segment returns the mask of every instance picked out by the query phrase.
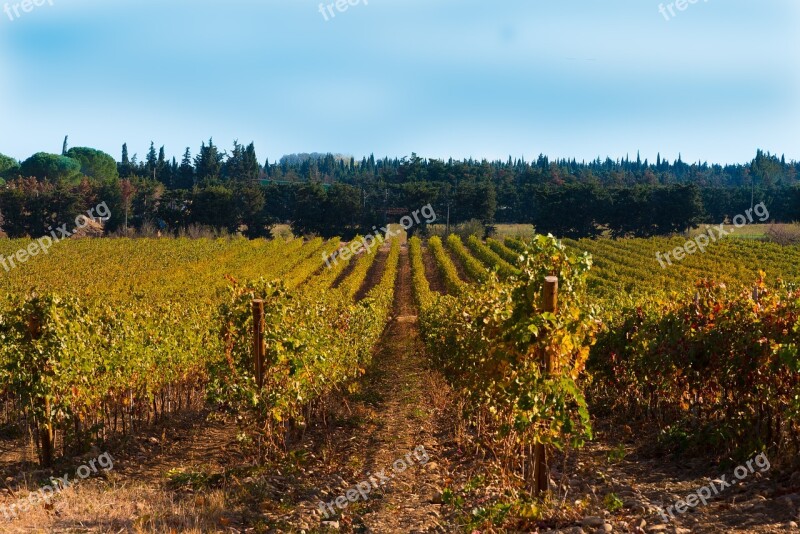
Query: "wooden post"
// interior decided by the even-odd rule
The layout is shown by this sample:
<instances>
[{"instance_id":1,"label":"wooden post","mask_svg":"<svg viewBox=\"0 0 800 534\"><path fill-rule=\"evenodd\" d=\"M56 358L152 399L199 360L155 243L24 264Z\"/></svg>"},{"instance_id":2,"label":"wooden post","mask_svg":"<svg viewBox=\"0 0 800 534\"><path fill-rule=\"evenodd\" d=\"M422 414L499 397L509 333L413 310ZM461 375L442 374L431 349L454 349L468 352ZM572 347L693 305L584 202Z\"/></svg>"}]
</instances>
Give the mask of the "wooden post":
<instances>
[{"instance_id":1,"label":"wooden post","mask_svg":"<svg viewBox=\"0 0 800 534\"><path fill-rule=\"evenodd\" d=\"M549 490L549 467L547 463L547 452L544 444L536 444L534 448L534 467L533 471L534 493L538 495ZM558 297L558 278L554 276L545 277L545 282L543 294L543 312L557 313ZM540 365L546 374L551 375L556 372L556 363L554 360L555 355L542 353Z\"/></svg>"},{"instance_id":2,"label":"wooden post","mask_svg":"<svg viewBox=\"0 0 800 534\"><path fill-rule=\"evenodd\" d=\"M54 458L55 439L55 433L52 418L50 399L46 395L34 401L44 405L44 419L39 419L36 421L38 433L40 452L40 465L47 468L52 467ZM31 342L40 339L42 332L42 317L35 313L29 316L27 322L27 331ZM40 376L46 371L40 365L47 363L42 359L38 360L40 367L36 370Z\"/></svg>"},{"instance_id":3,"label":"wooden post","mask_svg":"<svg viewBox=\"0 0 800 534\"><path fill-rule=\"evenodd\" d=\"M45 421L40 429L41 451L41 466L47 468L52 467L54 458L54 435L51 415L51 408L49 399L45 398L44 402L45 406L46 419Z\"/></svg>"},{"instance_id":4,"label":"wooden post","mask_svg":"<svg viewBox=\"0 0 800 534\"><path fill-rule=\"evenodd\" d=\"M545 277L545 282L543 296L543 311L555 314L557 312L558 298L558 278L554 276ZM555 371L555 366L554 355L545 355L543 364L547 374L553 374Z\"/></svg>"},{"instance_id":5,"label":"wooden post","mask_svg":"<svg viewBox=\"0 0 800 534\"><path fill-rule=\"evenodd\" d=\"M264 375L265 352L264 337L264 300L252 300L253 316L253 352L257 385L259 389L263 387Z\"/></svg>"}]
</instances>

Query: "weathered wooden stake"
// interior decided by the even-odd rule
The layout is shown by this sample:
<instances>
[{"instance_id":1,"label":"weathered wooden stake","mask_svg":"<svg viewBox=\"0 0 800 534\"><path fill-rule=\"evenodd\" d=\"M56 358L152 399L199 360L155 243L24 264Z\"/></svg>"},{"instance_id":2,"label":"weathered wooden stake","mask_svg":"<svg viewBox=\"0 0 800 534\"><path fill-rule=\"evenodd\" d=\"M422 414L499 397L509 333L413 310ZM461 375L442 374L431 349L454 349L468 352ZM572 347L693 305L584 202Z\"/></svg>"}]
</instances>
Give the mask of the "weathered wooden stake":
<instances>
[{"instance_id":1,"label":"weathered wooden stake","mask_svg":"<svg viewBox=\"0 0 800 534\"><path fill-rule=\"evenodd\" d=\"M549 490L549 467L547 461L547 452L544 444L537 444L534 448L534 493L538 495ZM543 296L543 312L557 313L558 297L558 278L554 276L545 277L545 282ZM541 356L541 364L542 368L549 376L556 372L556 363L554 360L555 355L544 353Z\"/></svg>"},{"instance_id":2,"label":"weathered wooden stake","mask_svg":"<svg viewBox=\"0 0 800 534\"><path fill-rule=\"evenodd\" d=\"M54 434L51 416L51 408L49 399L45 398L44 402L45 406L46 420L40 429L41 451L41 466L47 468L52 467L54 458Z\"/></svg>"},{"instance_id":3,"label":"weathered wooden stake","mask_svg":"<svg viewBox=\"0 0 800 534\"><path fill-rule=\"evenodd\" d=\"M252 300L253 314L253 352L257 385L259 388L263 387L264 375L265 352L264 337L264 300Z\"/></svg>"},{"instance_id":4,"label":"weathered wooden stake","mask_svg":"<svg viewBox=\"0 0 800 534\"><path fill-rule=\"evenodd\" d=\"M40 454L41 454L40 463L41 467L49 467L53 466L55 442L55 430L53 425L50 400L46 395L42 398L36 400L44 406L45 415L44 420L36 420L37 424L39 436ZM42 317L36 314L31 314L28 318L27 325L28 334L32 342L40 338L42 334ZM44 373L44 369L40 368L38 373ZM40 364L45 360L39 360Z\"/></svg>"},{"instance_id":5,"label":"weathered wooden stake","mask_svg":"<svg viewBox=\"0 0 800 534\"><path fill-rule=\"evenodd\" d=\"M543 308L544 312L556 313L558 304L558 278L554 276L545 277L545 282L543 300ZM545 368L548 374L553 374L555 371L555 366L554 355L550 354L545 356Z\"/></svg>"}]
</instances>

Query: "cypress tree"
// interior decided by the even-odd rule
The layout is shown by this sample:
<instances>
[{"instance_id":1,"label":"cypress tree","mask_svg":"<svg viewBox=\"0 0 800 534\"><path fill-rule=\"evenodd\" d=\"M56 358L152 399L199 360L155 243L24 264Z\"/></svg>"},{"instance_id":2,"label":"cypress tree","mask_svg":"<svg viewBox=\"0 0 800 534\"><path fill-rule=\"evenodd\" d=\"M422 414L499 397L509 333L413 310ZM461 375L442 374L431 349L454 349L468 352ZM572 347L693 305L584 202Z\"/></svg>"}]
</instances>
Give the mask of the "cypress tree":
<instances>
[{"instance_id":1,"label":"cypress tree","mask_svg":"<svg viewBox=\"0 0 800 534\"><path fill-rule=\"evenodd\" d=\"M157 168L158 160L157 154L152 140L146 159L145 170L148 177L153 179L154 173Z\"/></svg>"},{"instance_id":2,"label":"cypress tree","mask_svg":"<svg viewBox=\"0 0 800 534\"><path fill-rule=\"evenodd\" d=\"M177 188L182 189L191 189L194 185L194 169L192 164L192 160L189 147L187 147L184 154L178 173L178 179L176 185Z\"/></svg>"}]
</instances>

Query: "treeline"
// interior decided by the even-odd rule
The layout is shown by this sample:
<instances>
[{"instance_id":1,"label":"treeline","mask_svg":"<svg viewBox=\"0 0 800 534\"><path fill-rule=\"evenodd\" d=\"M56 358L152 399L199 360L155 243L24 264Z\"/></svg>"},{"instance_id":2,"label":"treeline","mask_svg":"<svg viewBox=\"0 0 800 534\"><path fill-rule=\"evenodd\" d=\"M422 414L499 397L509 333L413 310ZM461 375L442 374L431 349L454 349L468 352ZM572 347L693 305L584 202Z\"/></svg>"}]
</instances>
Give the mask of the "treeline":
<instances>
[{"instance_id":1,"label":"treeline","mask_svg":"<svg viewBox=\"0 0 800 534\"><path fill-rule=\"evenodd\" d=\"M195 156L188 147L180 160L166 158L165 149L151 145L143 161L123 144L120 161L100 151L83 147L69 148L66 138L61 154L38 153L22 162L0 155L0 225L8 236L35 235L104 200L113 212L105 227L108 233L148 225L170 233L195 224L242 233L250 237L267 236L276 223L289 222L296 233L349 236L397 220L405 213L432 204L442 224L478 220L487 226L497 223L529 223L541 231L567 237L583 237L601 234L647 236L678 232L701 223L718 223L742 213L754 203L765 202L774 223L800 220L799 163L758 150L755 159L746 165L712 165L657 158L656 162L629 159L581 162L540 157L534 162L510 158L506 161L430 160L417 157L397 159L366 157L358 161L349 156L313 153L284 156L280 161L259 163L254 144L235 143L230 151L221 150L212 140L203 143Z\"/></svg>"}]
</instances>

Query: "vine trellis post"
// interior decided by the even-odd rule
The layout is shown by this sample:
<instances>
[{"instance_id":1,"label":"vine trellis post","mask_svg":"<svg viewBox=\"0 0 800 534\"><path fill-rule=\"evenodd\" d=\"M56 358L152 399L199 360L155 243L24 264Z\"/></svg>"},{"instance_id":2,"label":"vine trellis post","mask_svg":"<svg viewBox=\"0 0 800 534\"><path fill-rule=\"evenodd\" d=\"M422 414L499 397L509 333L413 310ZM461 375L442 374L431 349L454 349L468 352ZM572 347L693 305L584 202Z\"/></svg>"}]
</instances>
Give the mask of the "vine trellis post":
<instances>
[{"instance_id":1,"label":"vine trellis post","mask_svg":"<svg viewBox=\"0 0 800 534\"><path fill-rule=\"evenodd\" d=\"M533 488L536 496L549 490L549 466L547 460L547 451L544 443L537 443L534 447L533 470ZM547 276L545 280L543 295L543 312L557 313L558 297L558 278L554 276ZM557 371L555 359L555 355L543 351L540 355L540 364L544 373L548 375L552 375Z\"/></svg>"},{"instance_id":2,"label":"vine trellis post","mask_svg":"<svg viewBox=\"0 0 800 534\"><path fill-rule=\"evenodd\" d=\"M257 299L252 301L253 321L253 353L256 381L259 389L263 388L264 375L265 353L264 333L265 329L264 318L264 300Z\"/></svg>"}]
</instances>

